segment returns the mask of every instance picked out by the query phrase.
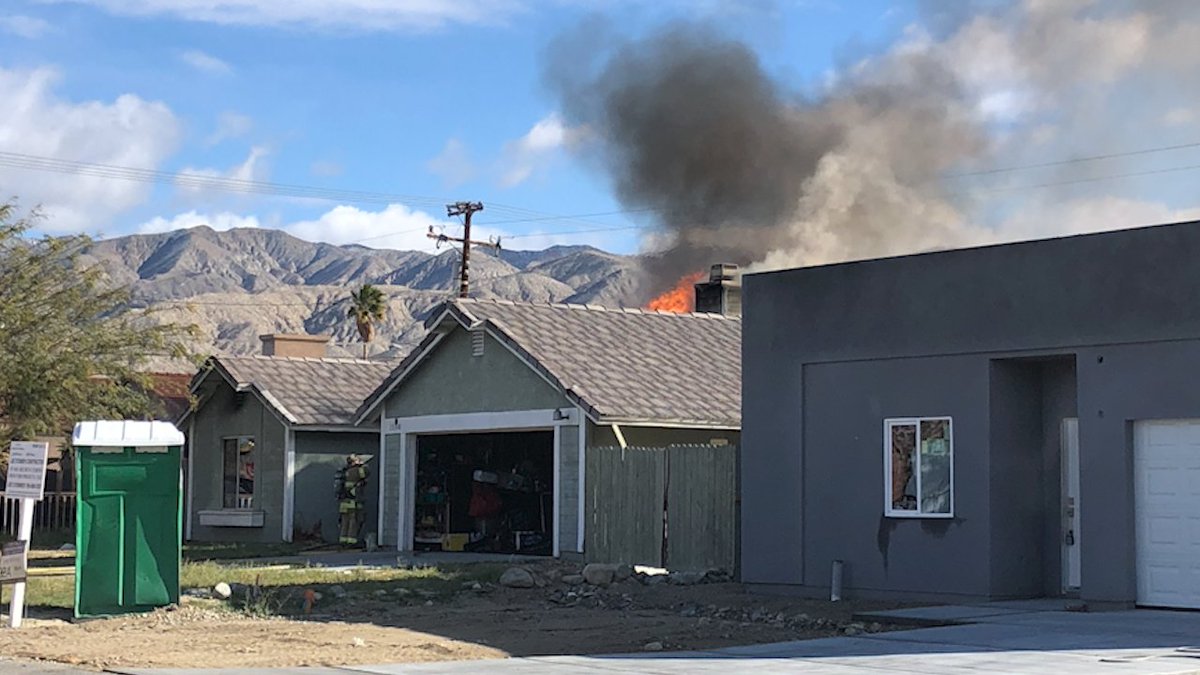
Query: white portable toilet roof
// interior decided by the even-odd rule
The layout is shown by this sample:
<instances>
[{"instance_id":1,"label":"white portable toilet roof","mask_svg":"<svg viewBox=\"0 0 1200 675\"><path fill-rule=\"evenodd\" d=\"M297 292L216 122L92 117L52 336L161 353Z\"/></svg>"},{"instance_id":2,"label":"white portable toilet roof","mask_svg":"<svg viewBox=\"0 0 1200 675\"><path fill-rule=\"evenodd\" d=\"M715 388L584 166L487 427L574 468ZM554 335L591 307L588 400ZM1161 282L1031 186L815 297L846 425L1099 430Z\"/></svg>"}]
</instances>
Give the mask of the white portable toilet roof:
<instances>
[{"instance_id":1,"label":"white portable toilet roof","mask_svg":"<svg viewBox=\"0 0 1200 675\"><path fill-rule=\"evenodd\" d=\"M172 423L159 421L85 421L76 424L72 438L72 445L76 447L138 447L183 446L185 437Z\"/></svg>"}]
</instances>

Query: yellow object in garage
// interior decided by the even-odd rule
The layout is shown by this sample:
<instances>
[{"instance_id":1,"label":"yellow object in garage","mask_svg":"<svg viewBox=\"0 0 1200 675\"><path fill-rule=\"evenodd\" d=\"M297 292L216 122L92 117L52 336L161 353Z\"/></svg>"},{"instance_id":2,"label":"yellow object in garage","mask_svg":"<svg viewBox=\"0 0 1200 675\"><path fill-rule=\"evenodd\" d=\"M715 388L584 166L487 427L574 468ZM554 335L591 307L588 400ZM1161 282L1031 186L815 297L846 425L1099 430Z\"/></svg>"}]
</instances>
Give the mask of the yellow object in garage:
<instances>
[{"instance_id":1,"label":"yellow object in garage","mask_svg":"<svg viewBox=\"0 0 1200 675\"><path fill-rule=\"evenodd\" d=\"M466 545L469 541L469 534L461 533L443 534L442 547L445 551L459 552L464 551Z\"/></svg>"}]
</instances>

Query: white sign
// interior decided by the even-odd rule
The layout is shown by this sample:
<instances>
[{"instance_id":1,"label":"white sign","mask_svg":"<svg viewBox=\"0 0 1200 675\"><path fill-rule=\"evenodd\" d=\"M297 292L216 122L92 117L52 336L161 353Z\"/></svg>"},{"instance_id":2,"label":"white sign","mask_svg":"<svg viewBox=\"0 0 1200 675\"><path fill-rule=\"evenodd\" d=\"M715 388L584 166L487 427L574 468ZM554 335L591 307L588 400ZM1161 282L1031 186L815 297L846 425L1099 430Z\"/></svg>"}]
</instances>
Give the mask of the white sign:
<instances>
[{"instance_id":1,"label":"white sign","mask_svg":"<svg viewBox=\"0 0 1200 675\"><path fill-rule=\"evenodd\" d=\"M10 447L9 464L4 495L12 499L28 499L41 500L43 496L48 453L48 443L40 442L27 442L13 441Z\"/></svg>"},{"instance_id":2,"label":"white sign","mask_svg":"<svg viewBox=\"0 0 1200 675\"><path fill-rule=\"evenodd\" d=\"M28 546L26 541L15 541L0 545L0 583L22 581L26 579L27 553Z\"/></svg>"}]
</instances>

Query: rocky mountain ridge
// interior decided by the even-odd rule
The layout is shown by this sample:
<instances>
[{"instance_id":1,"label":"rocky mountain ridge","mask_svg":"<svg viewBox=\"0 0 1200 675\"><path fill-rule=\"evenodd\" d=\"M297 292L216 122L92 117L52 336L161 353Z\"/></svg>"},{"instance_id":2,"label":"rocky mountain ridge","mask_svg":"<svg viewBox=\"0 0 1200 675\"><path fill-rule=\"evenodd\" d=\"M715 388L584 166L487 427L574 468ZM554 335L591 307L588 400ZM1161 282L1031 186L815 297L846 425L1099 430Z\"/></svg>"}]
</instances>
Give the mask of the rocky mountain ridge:
<instances>
[{"instance_id":1,"label":"rocky mountain ridge","mask_svg":"<svg viewBox=\"0 0 1200 675\"><path fill-rule=\"evenodd\" d=\"M332 334L334 355L363 355L354 323L346 318L350 291L367 282L379 286L389 298L389 312L368 352L373 356L398 358L419 342L424 332L421 322L436 305L452 297L457 289L459 253L451 249L438 254L308 242L276 229L236 229L219 232L205 226L157 234L133 235L98 241L85 252L84 263L100 265L114 283L131 288L131 310L147 312L154 320L196 325L202 334L195 348L204 353L253 354L260 350L258 335L273 332ZM599 304L612 307L639 306L644 302L639 258L612 254L587 246L556 246L540 251L473 251L471 263L471 296L529 302L564 302Z\"/></svg>"}]
</instances>

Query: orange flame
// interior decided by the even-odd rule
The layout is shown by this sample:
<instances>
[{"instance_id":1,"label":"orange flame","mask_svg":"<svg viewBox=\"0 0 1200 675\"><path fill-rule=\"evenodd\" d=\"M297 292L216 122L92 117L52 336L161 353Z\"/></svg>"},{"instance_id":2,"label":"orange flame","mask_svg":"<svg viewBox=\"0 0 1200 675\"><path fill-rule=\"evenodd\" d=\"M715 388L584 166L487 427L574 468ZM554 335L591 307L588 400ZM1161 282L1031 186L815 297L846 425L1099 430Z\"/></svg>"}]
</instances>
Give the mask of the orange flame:
<instances>
[{"instance_id":1,"label":"orange flame","mask_svg":"<svg viewBox=\"0 0 1200 675\"><path fill-rule=\"evenodd\" d=\"M673 288L654 298L646 305L646 309L651 310L679 313L688 313L694 311L695 299L694 285L704 278L704 273L695 273L683 276Z\"/></svg>"}]
</instances>

